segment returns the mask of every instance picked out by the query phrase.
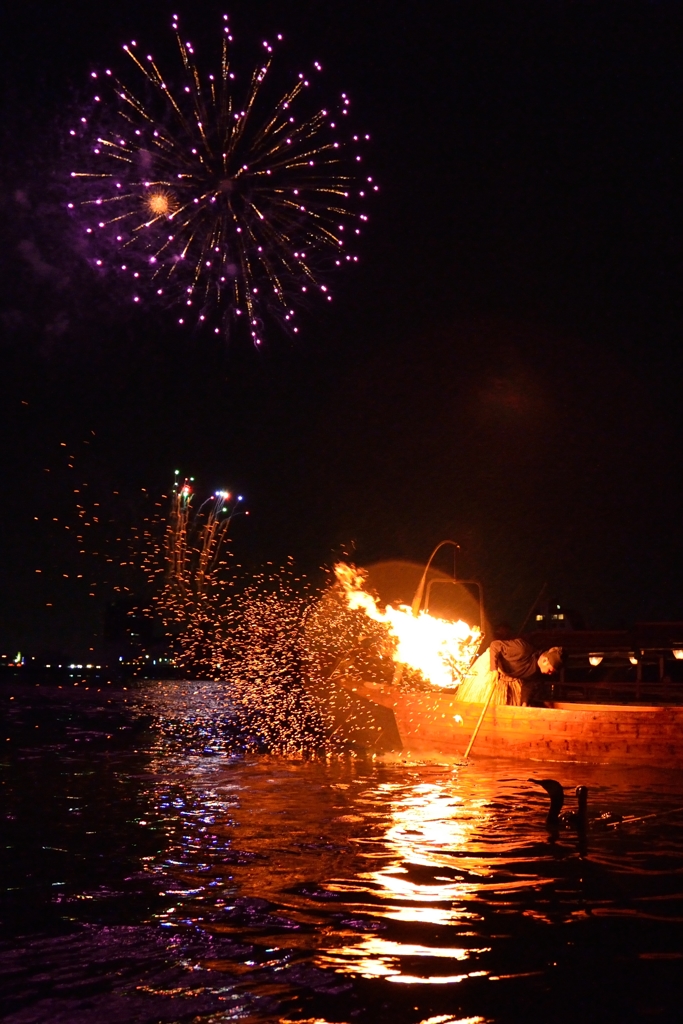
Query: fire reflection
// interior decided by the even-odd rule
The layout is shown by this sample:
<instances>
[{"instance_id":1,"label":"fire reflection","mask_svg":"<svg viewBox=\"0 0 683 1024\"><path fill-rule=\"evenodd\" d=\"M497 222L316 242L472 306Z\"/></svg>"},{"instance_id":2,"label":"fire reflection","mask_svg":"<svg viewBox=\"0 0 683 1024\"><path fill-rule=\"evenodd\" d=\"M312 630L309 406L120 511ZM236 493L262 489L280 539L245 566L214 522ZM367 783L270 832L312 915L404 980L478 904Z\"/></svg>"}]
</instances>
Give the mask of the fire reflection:
<instances>
[{"instance_id":1,"label":"fire reflection","mask_svg":"<svg viewBox=\"0 0 683 1024\"><path fill-rule=\"evenodd\" d=\"M443 958L448 960L465 961L472 955L491 951L488 947L479 949L451 947L425 946L420 944L390 941L376 936L371 936L350 947L342 947L331 951L320 959L321 964L332 967L340 973L359 974L366 978L384 977L395 982L405 982L412 981L442 983L455 980L460 981L469 976L482 975L488 972L473 972L451 976L437 975L419 977L403 973L401 969L402 960L407 957L414 958Z\"/></svg>"},{"instance_id":2,"label":"fire reflection","mask_svg":"<svg viewBox=\"0 0 683 1024\"><path fill-rule=\"evenodd\" d=\"M304 960L329 973L407 985L451 985L488 977L491 970L490 907L508 907L512 890L543 884L537 873L527 873L527 826L511 812L519 791L517 779L500 780L477 770L453 771L444 766L364 765L350 761L311 762L307 765L262 758L228 764L195 758L177 762L176 787L169 787L169 762L165 763L163 795L158 793L157 823L168 829L168 839L146 871L158 875L158 898L169 902L157 910L154 918L166 928L198 927L206 934L235 945L235 957L212 958L204 966L241 977L241 971L286 969L290 962Z\"/></svg>"},{"instance_id":3,"label":"fire reflection","mask_svg":"<svg viewBox=\"0 0 683 1024\"><path fill-rule=\"evenodd\" d=\"M426 921L438 922L451 921L463 916L462 908L451 908L452 902L465 900L478 890L477 881L467 881L464 874L454 871L454 854L465 853L474 831L485 827L488 816L486 799L478 796L467 801L438 784L421 784L401 794L392 806L391 823L382 841L390 853L388 862L375 870L361 874L391 904L400 903L395 909L391 905L385 916L409 922ZM485 874L487 869L478 863L477 874ZM415 869L428 868L427 872Z\"/></svg>"},{"instance_id":4,"label":"fire reflection","mask_svg":"<svg viewBox=\"0 0 683 1024\"><path fill-rule=\"evenodd\" d=\"M474 833L486 828L489 817L489 800L481 795L465 797L455 792L453 781L418 784L408 788L385 785L379 787L391 802L386 832L375 841L364 844L363 856L381 863L368 871L359 871L355 878L373 898L373 915L399 924L388 926L397 933L391 939L375 935L358 937L356 941L328 948L320 958L321 965L330 966L341 973L358 974L366 978L382 977L397 983L442 984L459 983L468 977L485 976L486 970L443 972L453 961L462 962L490 951L490 947L481 948L466 944L449 947L433 940L430 944L415 942L416 933L434 935L434 926L458 926L479 916L465 905L478 892L482 880L489 872L477 857L476 872L462 866L462 855L466 853ZM458 937L473 936L472 932L457 930Z\"/></svg>"}]
</instances>

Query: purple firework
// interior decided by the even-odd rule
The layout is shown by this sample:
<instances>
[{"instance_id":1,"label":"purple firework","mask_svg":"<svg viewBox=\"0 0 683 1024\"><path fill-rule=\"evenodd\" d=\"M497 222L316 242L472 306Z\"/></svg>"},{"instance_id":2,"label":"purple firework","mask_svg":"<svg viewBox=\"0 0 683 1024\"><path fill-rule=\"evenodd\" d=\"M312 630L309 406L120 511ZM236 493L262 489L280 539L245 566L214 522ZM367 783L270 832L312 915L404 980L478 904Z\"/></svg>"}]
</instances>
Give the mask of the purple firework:
<instances>
[{"instance_id":1,"label":"purple firework","mask_svg":"<svg viewBox=\"0 0 683 1024\"><path fill-rule=\"evenodd\" d=\"M348 126L350 101L344 93L334 108L310 108L310 78L302 73L276 102L269 101L266 87L274 46L264 41L264 59L241 87L229 61L233 36L224 14L221 65L217 74L200 72L191 43L181 38L177 16L172 19L182 65L173 83L163 75L151 54L145 54L134 40L123 47L138 78L134 87L110 70L92 73L95 92L91 116L83 118L70 134L78 141L78 161L71 173L72 195L68 204L87 240L87 251L94 266L121 274L131 302L140 302L148 292L179 305L178 323L246 320L254 344L261 345L264 321L269 315L296 333L295 310L315 291L332 301L326 281L328 270L359 259L350 249L367 217L363 206L377 186L362 170L361 144L370 137L354 134Z\"/></svg>"}]
</instances>

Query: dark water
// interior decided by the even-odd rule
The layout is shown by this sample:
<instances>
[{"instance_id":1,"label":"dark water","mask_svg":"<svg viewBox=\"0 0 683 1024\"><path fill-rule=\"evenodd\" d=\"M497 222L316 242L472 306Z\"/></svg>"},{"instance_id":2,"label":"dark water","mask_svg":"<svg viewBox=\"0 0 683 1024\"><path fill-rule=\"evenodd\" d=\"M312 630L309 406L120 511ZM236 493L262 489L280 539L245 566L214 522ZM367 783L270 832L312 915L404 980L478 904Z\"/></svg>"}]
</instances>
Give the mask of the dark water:
<instances>
[{"instance_id":1,"label":"dark water","mask_svg":"<svg viewBox=\"0 0 683 1024\"><path fill-rule=\"evenodd\" d=\"M468 766L351 760L311 761L215 753L225 745L212 722L225 697L217 688L177 682L147 684L136 690L2 686L2 884L0 970L3 1020L18 1024L269 1021L367 1022L602 1021L680 1021L683 1016L683 810L683 780L675 773L475 761ZM545 796L526 782L529 774L553 775L567 785L589 784L591 813L656 814L626 827L592 827L584 851L570 830L551 840L544 827Z\"/></svg>"}]
</instances>

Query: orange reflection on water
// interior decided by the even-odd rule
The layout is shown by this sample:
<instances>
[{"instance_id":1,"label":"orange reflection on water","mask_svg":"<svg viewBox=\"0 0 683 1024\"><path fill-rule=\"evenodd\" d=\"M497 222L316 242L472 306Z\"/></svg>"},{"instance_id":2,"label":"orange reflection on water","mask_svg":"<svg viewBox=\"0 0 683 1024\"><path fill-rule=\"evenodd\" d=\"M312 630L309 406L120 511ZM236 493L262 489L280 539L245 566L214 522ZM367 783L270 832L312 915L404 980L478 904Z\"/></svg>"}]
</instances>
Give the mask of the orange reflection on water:
<instances>
[{"instance_id":1,"label":"orange reflection on water","mask_svg":"<svg viewBox=\"0 0 683 1024\"><path fill-rule=\"evenodd\" d=\"M466 898L477 891L478 883L465 881L464 876L454 870L453 854L465 852L474 831L485 827L489 816L486 797L478 796L467 801L446 789L443 784L422 783L402 793L391 807L391 824L382 840L391 857L381 868L358 875L374 884L384 897L401 903L395 916L390 909L387 915L405 921L429 921L436 923L454 920L451 909L446 914L438 905ZM478 862L477 873L483 875L489 873ZM419 867L431 869L426 872L414 871ZM424 908L425 903L431 904L431 908ZM440 869L449 873L435 873Z\"/></svg>"},{"instance_id":2,"label":"orange reflection on water","mask_svg":"<svg viewBox=\"0 0 683 1024\"><path fill-rule=\"evenodd\" d=\"M451 984L461 982L469 978L482 977L487 976L489 972L485 971L473 971L466 974L447 976L432 976L428 977L405 975L398 975L386 979L393 982L408 984Z\"/></svg>"},{"instance_id":3,"label":"orange reflection on water","mask_svg":"<svg viewBox=\"0 0 683 1024\"><path fill-rule=\"evenodd\" d=\"M229 768L208 760L180 763L184 796L164 798L163 819L180 823L164 853L165 894L174 904L158 912L165 924L199 922L204 930L223 937L248 935L255 948L268 951L294 950L328 972L407 985L451 985L488 976L492 949L483 914L491 901L481 893L490 888L497 907L505 907L507 890L543 884L538 875L510 869L518 854L525 861L526 825L518 836L512 827L506 785L516 794L519 784L481 772L452 770L449 766L365 766L351 762L298 764L260 757Z\"/></svg>"},{"instance_id":4,"label":"orange reflection on water","mask_svg":"<svg viewBox=\"0 0 683 1024\"><path fill-rule=\"evenodd\" d=\"M390 941L377 936L370 936L351 946L336 948L320 959L321 964L332 967L339 973L358 973L367 978L385 977L393 981L419 981L423 983L430 981L441 983L456 980L453 976L448 977L437 975L432 978L416 977L401 973L401 958L409 957L430 958L445 958L451 960L462 961L468 959L471 954L490 952L489 948L478 949L426 946L414 943ZM468 976L467 974L457 975L458 981ZM488 972L474 972L482 975Z\"/></svg>"},{"instance_id":5,"label":"orange reflection on water","mask_svg":"<svg viewBox=\"0 0 683 1024\"><path fill-rule=\"evenodd\" d=\"M486 1018L479 1016L471 1016L464 1018L456 1018L450 1014L441 1014L424 1019L420 1024L486 1024Z\"/></svg>"},{"instance_id":6,"label":"orange reflection on water","mask_svg":"<svg viewBox=\"0 0 683 1024\"><path fill-rule=\"evenodd\" d=\"M420 783L409 787L386 784L380 786L389 803L387 828L383 835L363 846L362 857L382 862L369 871L359 871L355 879L374 897L373 916L391 920L410 926L405 938L386 939L375 935L359 935L357 941L328 949L319 958L320 963L341 973L358 974L366 978L383 978L394 983L415 984L454 984L470 977L487 975L486 971L443 973L444 961L461 962L490 951L489 947L480 948L419 943L408 939L408 933L414 938L415 925L422 931L427 926L457 924L478 915L464 909L462 904L479 891L480 881L471 879L472 871L462 872L452 856L466 851L474 833L486 827L489 815L487 794L461 796L455 790L454 779L432 783ZM477 860L477 877L486 877L490 871ZM339 881L328 886L337 892L346 887Z\"/></svg>"}]
</instances>

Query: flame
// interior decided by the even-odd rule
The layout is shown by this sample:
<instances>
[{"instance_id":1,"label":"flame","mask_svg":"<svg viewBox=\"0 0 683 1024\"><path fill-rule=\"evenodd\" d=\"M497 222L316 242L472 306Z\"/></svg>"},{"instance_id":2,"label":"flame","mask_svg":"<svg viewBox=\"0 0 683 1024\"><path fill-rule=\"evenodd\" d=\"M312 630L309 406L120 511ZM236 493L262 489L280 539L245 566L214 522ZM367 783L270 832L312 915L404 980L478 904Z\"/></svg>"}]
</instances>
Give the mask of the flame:
<instances>
[{"instance_id":1,"label":"flame","mask_svg":"<svg viewBox=\"0 0 683 1024\"><path fill-rule=\"evenodd\" d=\"M384 624L396 643L392 656L395 662L419 671L431 684L444 688L455 688L461 681L476 655L481 639L481 630L460 620L454 622L436 617L423 610L414 616L410 607L403 605L396 607L388 604L382 612L375 598L364 589L365 573L353 566L340 563L335 565L335 575L343 590L349 609L361 609L371 620Z\"/></svg>"}]
</instances>

